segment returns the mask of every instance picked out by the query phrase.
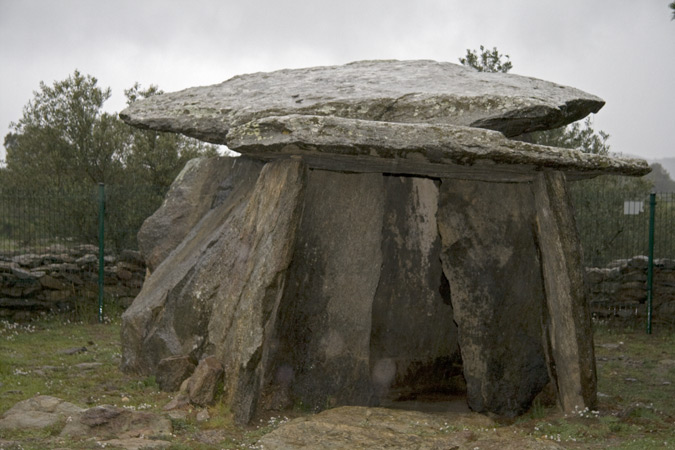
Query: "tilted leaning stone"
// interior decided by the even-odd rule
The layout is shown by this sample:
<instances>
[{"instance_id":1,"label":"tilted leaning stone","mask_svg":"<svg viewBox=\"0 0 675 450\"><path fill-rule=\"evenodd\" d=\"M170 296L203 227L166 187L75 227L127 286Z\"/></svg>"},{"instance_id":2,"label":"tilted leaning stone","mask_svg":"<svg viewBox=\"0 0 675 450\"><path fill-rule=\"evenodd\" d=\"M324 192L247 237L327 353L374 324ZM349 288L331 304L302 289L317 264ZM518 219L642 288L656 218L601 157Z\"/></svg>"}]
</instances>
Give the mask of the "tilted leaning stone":
<instances>
[{"instance_id":1,"label":"tilted leaning stone","mask_svg":"<svg viewBox=\"0 0 675 450\"><path fill-rule=\"evenodd\" d=\"M600 109L602 100L578 90L516 75L478 73L453 64L428 61L367 61L343 65L238 76L219 85L155 96L133 104L120 116L132 125L179 132L241 151L242 157L193 160L174 183L163 206L142 225L139 244L152 272L138 297L122 317L123 369L146 374L155 374L162 360L178 355L195 361L212 354L224 368L224 399L240 422L249 422L258 411L300 405L315 411L335 406L385 404L431 392L455 392L463 375L468 404L473 410L511 416L524 413L546 385L551 387L564 411L595 405L596 383L591 330L584 289L581 250L567 193L567 180L606 174L641 175L649 171L645 161L613 158L530 144L507 137L563 125Z\"/></svg>"}]
</instances>

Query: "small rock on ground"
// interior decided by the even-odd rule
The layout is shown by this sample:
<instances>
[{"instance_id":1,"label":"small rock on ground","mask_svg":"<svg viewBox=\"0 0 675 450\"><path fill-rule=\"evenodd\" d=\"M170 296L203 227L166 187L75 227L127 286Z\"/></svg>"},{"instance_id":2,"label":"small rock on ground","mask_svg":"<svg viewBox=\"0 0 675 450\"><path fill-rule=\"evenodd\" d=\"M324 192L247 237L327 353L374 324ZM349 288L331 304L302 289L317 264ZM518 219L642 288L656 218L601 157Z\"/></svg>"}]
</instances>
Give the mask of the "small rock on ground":
<instances>
[{"instance_id":1,"label":"small rock on ground","mask_svg":"<svg viewBox=\"0 0 675 450\"><path fill-rule=\"evenodd\" d=\"M41 395L25 400L19 402L3 414L2 419L0 419L0 430L40 429L52 426L62 421L79 413L84 410L71 403L66 402L56 397Z\"/></svg>"},{"instance_id":2,"label":"small rock on ground","mask_svg":"<svg viewBox=\"0 0 675 450\"><path fill-rule=\"evenodd\" d=\"M159 449L168 447L172 444L168 441L158 440L152 440L140 438L129 438L127 439L114 439L106 441L101 441L97 443L102 447L121 448L127 450Z\"/></svg>"},{"instance_id":3,"label":"small rock on ground","mask_svg":"<svg viewBox=\"0 0 675 450\"><path fill-rule=\"evenodd\" d=\"M61 423L64 427L60 436L100 439L104 437L116 436L116 439L100 441L100 446L132 450L163 448L170 446L170 442L159 439L143 439L142 436L169 436L172 431L171 422L168 418L147 412L138 412L107 405L84 409L56 397L41 395L19 402L2 415L0 422L0 430L44 429ZM0 440L0 450L22 449L20 442Z\"/></svg>"},{"instance_id":4,"label":"small rock on ground","mask_svg":"<svg viewBox=\"0 0 675 450\"><path fill-rule=\"evenodd\" d=\"M84 438L88 437L115 436L122 438L132 438L142 436L170 435L172 431L171 422L168 418L147 412L132 411L109 405L102 405L88 409L73 417L72 421L68 422L62 431L60 435Z\"/></svg>"}]
</instances>

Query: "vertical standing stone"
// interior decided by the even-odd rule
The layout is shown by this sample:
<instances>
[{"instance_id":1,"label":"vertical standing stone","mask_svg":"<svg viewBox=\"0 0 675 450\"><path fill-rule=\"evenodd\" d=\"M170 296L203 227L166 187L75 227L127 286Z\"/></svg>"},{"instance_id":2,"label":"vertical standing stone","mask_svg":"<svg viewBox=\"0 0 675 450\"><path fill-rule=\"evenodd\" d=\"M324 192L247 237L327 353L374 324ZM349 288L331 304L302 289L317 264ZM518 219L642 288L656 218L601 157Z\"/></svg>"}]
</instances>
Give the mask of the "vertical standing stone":
<instances>
[{"instance_id":1,"label":"vertical standing stone","mask_svg":"<svg viewBox=\"0 0 675 450\"><path fill-rule=\"evenodd\" d=\"M541 335L542 312L545 300L533 226L534 214L531 189L527 183L513 184L443 179L440 191L438 224L442 245L443 269L449 281L454 315L459 331L459 339L467 388L467 399L471 410L510 416L521 414L529 408L533 399L549 381Z\"/></svg>"},{"instance_id":2,"label":"vertical standing stone","mask_svg":"<svg viewBox=\"0 0 675 450\"><path fill-rule=\"evenodd\" d=\"M122 317L123 369L147 373L154 371L161 359L176 355L187 355L198 360L204 356L214 354L225 369L224 400L230 405L237 421L245 423L251 420L257 406L259 390L265 372L264 359L270 343L268 338L275 326L276 315L293 249L302 210L307 168L301 161L291 159L265 164L258 177L254 176L259 164L238 172L239 178L232 185L233 191L219 200L216 193L209 203L215 204L157 268L145 284L141 293ZM249 164L245 159L238 164Z\"/></svg>"},{"instance_id":3,"label":"vertical standing stone","mask_svg":"<svg viewBox=\"0 0 675 450\"><path fill-rule=\"evenodd\" d=\"M567 191L565 175L561 172L545 172L536 177L534 193L537 215L537 229L546 296L546 328L549 351L549 367L552 379L556 385L560 405L565 412L572 412L576 408L593 407L596 403L596 375L591 324L585 293L581 247L572 210Z\"/></svg>"},{"instance_id":4,"label":"vertical standing stone","mask_svg":"<svg viewBox=\"0 0 675 450\"><path fill-rule=\"evenodd\" d=\"M237 195L236 191L244 189L248 194L252 188L264 164L248 158L233 158L214 157L210 158L196 158L189 161L173 182L162 206L144 222L138 234L138 244L149 272L154 272L159 265L183 240L197 223L211 210L224 203L230 195Z\"/></svg>"},{"instance_id":5,"label":"vertical standing stone","mask_svg":"<svg viewBox=\"0 0 675 450\"><path fill-rule=\"evenodd\" d=\"M309 174L303 215L280 311L278 348L271 390L286 388L290 390L294 400L311 409L320 410L337 405L367 405L373 401L369 369L369 350L373 300L378 284L382 262L381 241L384 200L383 179L382 174L345 174L312 169Z\"/></svg>"}]
</instances>

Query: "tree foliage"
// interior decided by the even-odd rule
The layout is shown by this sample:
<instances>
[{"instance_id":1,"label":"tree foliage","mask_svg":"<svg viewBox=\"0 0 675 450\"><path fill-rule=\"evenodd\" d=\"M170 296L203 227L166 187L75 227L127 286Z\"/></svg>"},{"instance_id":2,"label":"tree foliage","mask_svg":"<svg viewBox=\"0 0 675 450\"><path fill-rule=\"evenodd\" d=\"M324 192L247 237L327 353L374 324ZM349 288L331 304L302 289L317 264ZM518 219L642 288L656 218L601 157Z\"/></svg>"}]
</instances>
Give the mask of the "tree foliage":
<instances>
[{"instance_id":1,"label":"tree foliage","mask_svg":"<svg viewBox=\"0 0 675 450\"><path fill-rule=\"evenodd\" d=\"M582 125L578 122L551 130L529 133L519 138L523 140L541 145L557 147L578 149L584 152L603 155L609 154L608 134L602 131L597 132L593 129L591 119L587 118ZM479 51L467 49L467 57L459 59L460 63L482 72L497 72L508 73L513 67L508 55L501 55L495 46L492 50L486 50L482 44Z\"/></svg>"},{"instance_id":2,"label":"tree foliage","mask_svg":"<svg viewBox=\"0 0 675 450\"><path fill-rule=\"evenodd\" d=\"M120 121L115 114L110 114L102 111L103 105L111 96L110 89L98 87L96 78L82 74L76 70L73 75L50 86L40 82L40 90L34 93L34 98L28 102L19 121L11 125L12 130L5 138L5 147L7 152L6 169L15 186L37 185L64 188L85 184L132 184L140 182L167 188L188 160L201 155L212 156L217 154L216 147L173 133L165 133L132 128ZM128 104L162 92L154 85L145 90L137 83L125 92Z\"/></svg>"},{"instance_id":3,"label":"tree foliage","mask_svg":"<svg viewBox=\"0 0 675 450\"><path fill-rule=\"evenodd\" d=\"M22 195L70 195L73 200L69 205L69 217L75 221L80 229L78 239L89 240L95 239L95 233L90 230L97 220L95 205L93 215L91 205L98 183L105 183L109 192L115 192L116 196L108 195L107 217L116 223L118 229L132 230L127 234L135 235L143 220L157 208L171 183L189 159L199 156L213 156L217 154L216 147L177 134L135 129L122 122L117 116L103 111L103 105L111 96L111 89L99 87L96 77L82 74L77 70L69 77L50 86L42 82L32 98L24 107L22 117L11 125L11 131L5 136L6 164L0 171L0 193ZM145 89L136 84L125 92L128 104L161 92L155 85ZM25 202L15 206L26 209Z\"/></svg>"},{"instance_id":4,"label":"tree foliage","mask_svg":"<svg viewBox=\"0 0 675 450\"><path fill-rule=\"evenodd\" d=\"M121 153L123 149L124 131L116 116L102 112L103 103L110 97L110 89L98 88L96 78L76 72L63 81L55 82L52 87L40 82L40 90L34 93L34 97L24 108L22 118L11 124L12 132L5 137L7 176L11 177L13 185L40 188L51 187L68 188L78 184L106 182L121 171Z\"/></svg>"},{"instance_id":5,"label":"tree foliage","mask_svg":"<svg viewBox=\"0 0 675 450\"><path fill-rule=\"evenodd\" d=\"M675 181L671 177L669 173L660 163L654 163L650 165L652 172L644 177L650 180L653 182L655 192L664 193L670 192L675 193Z\"/></svg>"},{"instance_id":6,"label":"tree foliage","mask_svg":"<svg viewBox=\"0 0 675 450\"><path fill-rule=\"evenodd\" d=\"M492 50L486 50L483 45L480 45L480 54L478 51L468 49L465 58L459 58L460 64L471 67L480 72L495 72L508 73L512 68L512 64L509 60L509 55L501 55L495 46ZM505 61L501 60L505 57Z\"/></svg>"},{"instance_id":7,"label":"tree foliage","mask_svg":"<svg viewBox=\"0 0 675 450\"><path fill-rule=\"evenodd\" d=\"M577 222L587 264L605 264L612 258L633 256L632 252L642 252L633 247L634 243L644 240L644 227L631 225L631 221L641 225L642 217L626 219L624 212L625 201L643 202L653 185L652 181L646 177L639 178L618 176L600 176L592 179L578 181L570 185L570 192L576 212ZM528 142L554 147L578 149L582 152L601 155L610 155L609 135L601 130L595 131L590 117L582 121L551 130L529 133L517 138ZM460 58L460 63L485 72L500 72L507 73L513 66L508 56L501 55L495 47L490 51L480 45L480 52L468 50L466 58ZM502 61L503 56L507 61Z\"/></svg>"},{"instance_id":8,"label":"tree foliage","mask_svg":"<svg viewBox=\"0 0 675 450\"><path fill-rule=\"evenodd\" d=\"M566 126L550 130L534 132L528 134L526 139L530 142L542 145L555 147L579 149L586 153L602 155L608 155L610 147L608 143L609 135L601 130L596 132L592 126L592 119L588 116L582 123L576 122Z\"/></svg>"},{"instance_id":9,"label":"tree foliage","mask_svg":"<svg viewBox=\"0 0 675 450\"><path fill-rule=\"evenodd\" d=\"M204 143L195 139L185 137L179 134L140 129L129 127L131 151L127 153L124 163L129 172L135 179L144 180L152 185L168 187L180 171L189 160L199 156L217 156L216 146ZM136 101L155 95L163 93L157 86L152 85L144 91L137 82L132 88L125 90L128 106Z\"/></svg>"}]
</instances>

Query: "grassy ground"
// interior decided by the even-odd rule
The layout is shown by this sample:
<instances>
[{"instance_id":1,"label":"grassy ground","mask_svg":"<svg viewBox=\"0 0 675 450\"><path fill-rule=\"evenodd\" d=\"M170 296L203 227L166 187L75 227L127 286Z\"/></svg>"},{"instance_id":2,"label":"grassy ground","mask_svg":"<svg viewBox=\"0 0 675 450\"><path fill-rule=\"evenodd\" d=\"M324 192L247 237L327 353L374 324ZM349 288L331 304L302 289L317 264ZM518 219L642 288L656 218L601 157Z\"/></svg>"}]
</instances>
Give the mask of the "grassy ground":
<instances>
[{"instance_id":1,"label":"grassy ground","mask_svg":"<svg viewBox=\"0 0 675 450\"><path fill-rule=\"evenodd\" d=\"M36 395L51 395L84 407L107 404L133 409L163 413L162 408L173 396L159 390L153 377L140 378L122 373L118 368L120 360L120 327L118 319L105 324L71 323L53 319L22 325L0 321L0 415L18 402ZM229 412L219 404L207 410L211 418L201 422L197 420L197 410L189 411L187 417L173 420L172 450L187 449L248 448L261 436L277 426L284 419L272 417L268 421L247 428L235 427ZM0 439L21 442L21 449L72 448L101 448L93 441L76 442L59 438L60 427L40 432L0 432Z\"/></svg>"},{"instance_id":2,"label":"grassy ground","mask_svg":"<svg viewBox=\"0 0 675 450\"><path fill-rule=\"evenodd\" d=\"M594 336L598 381L598 408L594 411L579 411L575 414L565 416L552 409L541 408L536 403L529 414L519 419L513 426L526 430L534 435L557 441L570 448L652 449L675 448L675 334L668 330L662 331L656 330L648 336L643 329L619 329L596 325Z\"/></svg>"},{"instance_id":3,"label":"grassy ground","mask_svg":"<svg viewBox=\"0 0 675 450\"><path fill-rule=\"evenodd\" d=\"M566 416L536 403L530 413L514 421L501 423L499 427L508 432L556 441L569 448L606 448L629 449L675 448L675 334L661 331L647 336L643 330L623 330L601 327L596 330L595 337L599 384L599 406L597 411L583 411ZM123 373L118 369L120 357L119 336L120 328L118 319L106 324L70 323L57 317L26 325L21 325L0 321L0 415L18 402L38 394L52 395L84 407L105 404L158 412L171 398L170 394L160 392L153 378L140 379ZM257 439L283 422L282 417L274 417L245 429L234 425L229 411L220 404L208 409L209 419L198 421L196 409L183 418L173 419L174 433L170 437L172 450L185 449L253 448ZM38 432L0 433L0 439L21 442L21 449L72 448L101 448L93 441L68 441L58 437L59 427Z\"/></svg>"}]
</instances>

